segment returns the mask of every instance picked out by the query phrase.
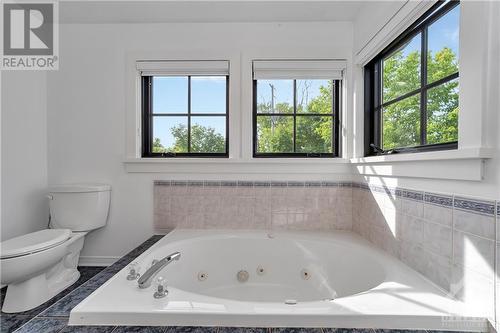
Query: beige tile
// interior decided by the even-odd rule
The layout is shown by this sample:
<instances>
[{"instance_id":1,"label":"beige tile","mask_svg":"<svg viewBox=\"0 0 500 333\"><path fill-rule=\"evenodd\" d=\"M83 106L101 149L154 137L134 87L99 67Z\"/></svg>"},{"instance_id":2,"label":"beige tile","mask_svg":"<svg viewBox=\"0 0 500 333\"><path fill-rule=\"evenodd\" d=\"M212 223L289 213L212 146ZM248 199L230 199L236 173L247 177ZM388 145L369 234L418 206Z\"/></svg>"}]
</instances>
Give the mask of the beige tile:
<instances>
[{"instance_id":1,"label":"beige tile","mask_svg":"<svg viewBox=\"0 0 500 333\"><path fill-rule=\"evenodd\" d=\"M205 214L201 213L195 213L193 214L188 214L187 217L186 224L186 228L199 229L205 228Z\"/></svg>"},{"instance_id":2,"label":"beige tile","mask_svg":"<svg viewBox=\"0 0 500 333\"><path fill-rule=\"evenodd\" d=\"M172 196L182 196L187 194L187 185L184 185L180 186L171 186L170 188L170 192Z\"/></svg>"},{"instance_id":3,"label":"beige tile","mask_svg":"<svg viewBox=\"0 0 500 333\"><path fill-rule=\"evenodd\" d=\"M436 284L445 290L450 291L450 286L452 278L452 268L451 259L446 257L441 256L434 253L429 252L424 250L425 252L426 262L424 270L424 275Z\"/></svg>"},{"instance_id":4,"label":"beige tile","mask_svg":"<svg viewBox=\"0 0 500 333\"><path fill-rule=\"evenodd\" d=\"M168 226L174 228L186 228L187 222L187 213L183 213L178 211L172 211L168 217Z\"/></svg>"},{"instance_id":5,"label":"beige tile","mask_svg":"<svg viewBox=\"0 0 500 333\"><path fill-rule=\"evenodd\" d=\"M188 201L189 197L185 196L173 196L171 199L171 211L180 214L187 214L188 210Z\"/></svg>"},{"instance_id":6,"label":"beige tile","mask_svg":"<svg viewBox=\"0 0 500 333\"><path fill-rule=\"evenodd\" d=\"M459 230L471 233L478 236L488 238L494 240L495 238L495 218L492 216L482 215L474 213L466 212L458 209L454 209L453 214L454 223L454 227Z\"/></svg>"},{"instance_id":7,"label":"beige tile","mask_svg":"<svg viewBox=\"0 0 500 333\"><path fill-rule=\"evenodd\" d=\"M423 217L424 211L424 206L423 201L416 201L408 199L403 199L402 202L402 213L409 215L411 215L417 217Z\"/></svg>"},{"instance_id":8,"label":"beige tile","mask_svg":"<svg viewBox=\"0 0 500 333\"><path fill-rule=\"evenodd\" d=\"M426 202L424 205L424 218L429 221L441 224L452 227L453 215L452 216L453 211L452 208L445 207L432 204Z\"/></svg>"},{"instance_id":9,"label":"beige tile","mask_svg":"<svg viewBox=\"0 0 500 333\"><path fill-rule=\"evenodd\" d=\"M287 217L288 217L286 213L275 213L273 212L271 216L271 220L272 228L275 229L286 229L288 226L287 221Z\"/></svg>"},{"instance_id":10,"label":"beige tile","mask_svg":"<svg viewBox=\"0 0 500 333\"><path fill-rule=\"evenodd\" d=\"M287 211L288 205L287 198L284 196L275 196L271 198L271 209L272 213L278 213L285 214Z\"/></svg>"},{"instance_id":11,"label":"beige tile","mask_svg":"<svg viewBox=\"0 0 500 333\"><path fill-rule=\"evenodd\" d=\"M487 276L480 274L473 270L467 268L460 265L454 264L452 267L452 275L451 294L458 299L463 301L468 310L491 319L494 317L494 297L495 293L494 288L493 275Z\"/></svg>"},{"instance_id":12,"label":"beige tile","mask_svg":"<svg viewBox=\"0 0 500 333\"><path fill-rule=\"evenodd\" d=\"M188 196L186 201L184 203L185 207L186 205L187 213L189 214L196 214L203 213L205 208L204 203L204 197L200 195L191 195L193 196Z\"/></svg>"},{"instance_id":13,"label":"beige tile","mask_svg":"<svg viewBox=\"0 0 500 333\"><path fill-rule=\"evenodd\" d=\"M405 263L410 267L419 272L425 274L427 267L427 260L426 255L422 247L413 243L408 242L404 241L401 241L401 260Z\"/></svg>"},{"instance_id":14,"label":"beige tile","mask_svg":"<svg viewBox=\"0 0 500 333\"><path fill-rule=\"evenodd\" d=\"M440 225L435 223L424 221L424 238L423 243L426 250L451 260L452 256L452 250L453 246L452 239L452 229L443 225Z\"/></svg>"},{"instance_id":15,"label":"beige tile","mask_svg":"<svg viewBox=\"0 0 500 333\"><path fill-rule=\"evenodd\" d=\"M477 272L486 276L493 275L494 269L495 244L494 241L468 234L463 233L459 231L455 231L453 235L453 263L466 267L466 268Z\"/></svg>"},{"instance_id":16,"label":"beige tile","mask_svg":"<svg viewBox=\"0 0 500 333\"><path fill-rule=\"evenodd\" d=\"M424 221L421 219L413 216L407 215L402 215L401 234L401 240L408 243L413 243L419 245L423 245L423 237Z\"/></svg>"}]
</instances>

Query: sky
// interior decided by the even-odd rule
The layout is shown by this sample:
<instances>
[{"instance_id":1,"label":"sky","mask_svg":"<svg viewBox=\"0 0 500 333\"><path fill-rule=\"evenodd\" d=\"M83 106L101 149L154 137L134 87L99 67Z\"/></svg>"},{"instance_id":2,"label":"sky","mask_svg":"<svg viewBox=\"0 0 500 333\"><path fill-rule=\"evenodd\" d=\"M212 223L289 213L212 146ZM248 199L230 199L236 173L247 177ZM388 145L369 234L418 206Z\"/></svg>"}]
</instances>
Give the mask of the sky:
<instances>
[{"instance_id":1,"label":"sky","mask_svg":"<svg viewBox=\"0 0 500 333\"><path fill-rule=\"evenodd\" d=\"M257 86L257 103L259 104L270 103L272 91L271 84L274 88L274 101L275 105L279 103L287 103L293 107L293 80L259 80ZM320 95L320 87L323 86L328 87L328 80L297 80L297 103L303 102L306 106L311 100ZM307 84L307 96L302 96L306 86Z\"/></svg>"},{"instance_id":2,"label":"sky","mask_svg":"<svg viewBox=\"0 0 500 333\"><path fill-rule=\"evenodd\" d=\"M428 31L428 50L434 54L445 47L450 48L458 57L459 51L459 26L460 6L456 6L452 10L429 26ZM418 34L407 44L403 50L403 54L406 55L415 51L420 51L421 34Z\"/></svg>"},{"instance_id":3,"label":"sky","mask_svg":"<svg viewBox=\"0 0 500 333\"><path fill-rule=\"evenodd\" d=\"M226 101L226 78L222 76L200 77L193 77L191 81L191 108L192 114L201 113L225 113ZM155 77L153 83L153 113L188 113L188 77ZM430 26L428 30L428 48L433 54L445 47L451 48L458 56L459 42L459 25L460 5L456 7ZM271 83L274 87L275 93L275 103L287 103L293 106L293 80L259 80L258 85L258 103L270 102L271 98ZM187 124L187 117L155 117L153 128L153 136L159 138L165 147L170 147L175 142L170 129L179 124ZM225 117L192 117L192 124L199 124L215 128L221 134L225 136ZM327 82L323 80L308 80L310 85L308 101L319 95L319 87ZM404 54L420 50L420 35L416 35L403 50ZM304 83L302 80L297 80L297 91L299 94ZM298 101L302 98L298 96Z\"/></svg>"},{"instance_id":4,"label":"sky","mask_svg":"<svg viewBox=\"0 0 500 333\"><path fill-rule=\"evenodd\" d=\"M191 113L219 113L224 114L226 111L226 76L197 77L193 76L191 79ZM185 77L154 77L153 82L153 114L163 113L165 114L178 113L188 114L188 79L186 75ZM176 142L171 133L171 128L181 124L187 125L188 120L187 116L181 117L174 116L170 117L155 117L153 125L153 137L159 138L164 147L170 147ZM192 125L199 124L208 127L213 127L221 134L225 136L225 117L208 117L198 116L191 118Z\"/></svg>"}]
</instances>

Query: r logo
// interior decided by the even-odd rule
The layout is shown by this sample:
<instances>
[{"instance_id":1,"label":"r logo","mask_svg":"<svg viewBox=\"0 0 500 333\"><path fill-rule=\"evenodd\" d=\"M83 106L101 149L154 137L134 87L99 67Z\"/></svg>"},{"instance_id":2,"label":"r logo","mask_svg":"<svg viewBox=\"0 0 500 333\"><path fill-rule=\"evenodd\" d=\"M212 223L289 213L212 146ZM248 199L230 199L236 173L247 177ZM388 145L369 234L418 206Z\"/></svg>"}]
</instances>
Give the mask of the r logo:
<instances>
[{"instance_id":1,"label":"r logo","mask_svg":"<svg viewBox=\"0 0 500 333\"><path fill-rule=\"evenodd\" d=\"M3 20L4 24L3 28L3 51L4 55L14 56L27 55L54 55L54 19L53 4L47 3L5 3L3 10Z\"/></svg>"}]
</instances>

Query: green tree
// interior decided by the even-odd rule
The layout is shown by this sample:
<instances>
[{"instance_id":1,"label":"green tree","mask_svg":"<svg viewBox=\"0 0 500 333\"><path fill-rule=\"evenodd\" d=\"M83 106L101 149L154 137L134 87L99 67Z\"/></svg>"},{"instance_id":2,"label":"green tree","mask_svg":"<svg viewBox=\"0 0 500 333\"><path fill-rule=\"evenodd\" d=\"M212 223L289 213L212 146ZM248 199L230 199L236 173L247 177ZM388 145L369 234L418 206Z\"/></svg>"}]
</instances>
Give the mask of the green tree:
<instances>
[{"instance_id":1,"label":"green tree","mask_svg":"<svg viewBox=\"0 0 500 333\"><path fill-rule=\"evenodd\" d=\"M332 116L307 116L306 113L323 114L331 113L332 101L333 81L329 81L328 85L320 87L320 94L310 100L307 81L303 81L297 98L296 139L296 152L310 152L317 153L332 152ZM458 81L454 80L428 90L427 94L427 143L443 143L458 140ZM389 149L399 147L408 147L420 144L420 95L416 94L386 107L382 110L383 118L383 149ZM405 54L401 49L383 61L383 102L389 101L419 88L421 80L420 65L420 52L416 51ZM271 153L293 152L293 116L257 116L257 151ZM193 125L191 129L191 152L217 153L225 151L225 138L212 127ZM429 52L427 57L428 67L427 81L431 83L458 71L458 59L451 49L446 47L433 54ZM171 147L164 147L159 138L155 138L153 144L153 152L188 152L187 126L179 125L170 129L175 141ZM257 104L259 114L272 113L288 114L293 113L293 105L286 103L277 103L273 106L270 100Z\"/></svg>"},{"instance_id":2,"label":"green tree","mask_svg":"<svg viewBox=\"0 0 500 333\"><path fill-rule=\"evenodd\" d=\"M224 135L217 133L216 129L195 124L191 126L191 152L214 153L221 153L225 152L225 139ZM174 144L170 147L165 148L160 142L160 138L155 138L153 144L153 152L174 152L179 153L188 152L188 131L186 125L181 124L171 128L171 133L175 140Z\"/></svg>"},{"instance_id":3,"label":"green tree","mask_svg":"<svg viewBox=\"0 0 500 333\"><path fill-rule=\"evenodd\" d=\"M158 138L154 138L153 143L153 152L156 153L161 153L166 151L164 146L161 143L160 139Z\"/></svg>"},{"instance_id":4,"label":"green tree","mask_svg":"<svg viewBox=\"0 0 500 333\"><path fill-rule=\"evenodd\" d=\"M427 144L450 142L458 140L458 81L453 81L438 86L427 91ZM417 94L383 108L383 148L388 149L400 147L409 147L421 144L420 139L420 94ZM410 53L405 56L401 50L384 60L383 66L383 101L386 102L420 88L420 52L416 51ZM458 71L458 63L455 53L449 48L445 47L433 55L430 51L427 56L428 70L427 82L431 83Z\"/></svg>"},{"instance_id":5,"label":"green tree","mask_svg":"<svg viewBox=\"0 0 500 333\"><path fill-rule=\"evenodd\" d=\"M328 81L328 86L321 86L319 95L311 100L308 99L310 86L306 80L303 80L297 95L300 96L297 101L296 136L296 151L307 153L332 153L332 116L308 116L307 114L332 114L332 103L333 81ZM257 119L257 148L258 152L271 153L282 153L293 152L293 117L287 116L259 116ZM276 103L274 113L293 113L293 105L286 103ZM273 112L271 102L266 101L261 103L257 106L260 113L268 113Z\"/></svg>"}]
</instances>

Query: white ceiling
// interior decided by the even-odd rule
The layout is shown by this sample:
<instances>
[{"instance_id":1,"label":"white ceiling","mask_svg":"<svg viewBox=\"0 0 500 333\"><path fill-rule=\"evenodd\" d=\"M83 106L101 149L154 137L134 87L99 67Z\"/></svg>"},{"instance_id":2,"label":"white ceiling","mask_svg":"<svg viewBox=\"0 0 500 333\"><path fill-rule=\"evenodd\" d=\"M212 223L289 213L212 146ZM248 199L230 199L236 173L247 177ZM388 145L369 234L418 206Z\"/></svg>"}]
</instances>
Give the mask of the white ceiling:
<instances>
[{"instance_id":1,"label":"white ceiling","mask_svg":"<svg viewBox=\"0 0 500 333\"><path fill-rule=\"evenodd\" d=\"M353 21L363 5L363 1L242 1L234 0L232 1L61 1L59 7L61 23L151 23L174 22L278 22Z\"/></svg>"}]
</instances>

